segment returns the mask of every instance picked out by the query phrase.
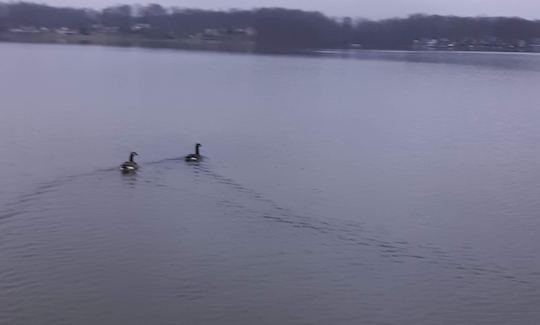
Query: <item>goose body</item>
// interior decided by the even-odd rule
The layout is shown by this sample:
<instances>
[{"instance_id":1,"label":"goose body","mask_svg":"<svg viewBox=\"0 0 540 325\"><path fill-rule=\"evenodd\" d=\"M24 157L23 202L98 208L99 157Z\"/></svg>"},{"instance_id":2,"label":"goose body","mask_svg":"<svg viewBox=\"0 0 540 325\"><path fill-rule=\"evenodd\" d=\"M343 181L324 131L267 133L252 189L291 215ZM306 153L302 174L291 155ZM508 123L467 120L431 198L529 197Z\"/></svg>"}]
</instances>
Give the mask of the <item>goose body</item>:
<instances>
[{"instance_id":1,"label":"goose body","mask_svg":"<svg viewBox=\"0 0 540 325\"><path fill-rule=\"evenodd\" d=\"M194 154L190 154L186 156L185 157L185 161L188 162L196 162L202 160L202 156L200 154L200 149L199 149L202 145L199 143L198 142L195 146L195 152Z\"/></svg>"},{"instance_id":2,"label":"goose body","mask_svg":"<svg viewBox=\"0 0 540 325\"><path fill-rule=\"evenodd\" d=\"M121 165L121 171L126 172L131 172L136 170L140 167L139 166L134 160L134 157L138 155L136 152L131 152L129 160L125 162Z\"/></svg>"}]
</instances>

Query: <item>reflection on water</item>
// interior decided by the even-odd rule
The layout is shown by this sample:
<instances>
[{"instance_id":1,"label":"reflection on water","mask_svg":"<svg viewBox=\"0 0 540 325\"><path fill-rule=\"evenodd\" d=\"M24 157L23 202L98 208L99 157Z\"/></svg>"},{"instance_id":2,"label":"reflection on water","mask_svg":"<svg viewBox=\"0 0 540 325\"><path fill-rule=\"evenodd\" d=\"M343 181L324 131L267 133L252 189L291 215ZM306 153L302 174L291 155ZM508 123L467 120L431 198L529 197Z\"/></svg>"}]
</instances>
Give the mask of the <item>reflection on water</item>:
<instances>
[{"instance_id":1,"label":"reflection on water","mask_svg":"<svg viewBox=\"0 0 540 325\"><path fill-rule=\"evenodd\" d=\"M341 52L317 57L279 57L100 48L1 44L0 61L17 63L1 66L0 89L5 89L1 114L8 121L0 131L0 180L3 184L0 200L0 324L403 324L538 324L540 265L538 235L540 136L536 122L540 117L536 102L539 56L530 55L443 53ZM140 155L138 173L122 175L119 166L134 148ZM205 144L205 161L187 164L183 158L199 140ZM354 61L335 57L349 55Z\"/></svg>"},{"instance_id":2,"label":"reflection on water","mask_svg":"<svg viewBox=\"0 0 540 325\"><path fill-rule=\"evenodd\" d=\"M137 184L137 177L138 175L136 171L131 171L127 172L123 171L121 173L122 178L126 185L127 185L132 188Z\"/></svg>"},{"instance_id":3,"label":"reflection on water","mask_svg":"<svg viewBox=\"0 0 540 325\"><path fill-rule=\"evenodd\" d=\"M491 68L531 71L540 71L540 67L532 63L538 60L540 55L535 53L504 53L482 52L456 52L434 51L379 51L375 50L371 51L365 50L327 50L323 51L319 51L315 54L325 57L332 57L352 59L385 60L400 62L431 63L468 65L473 66L485 66Z\"/></svg>"}]
</instances>

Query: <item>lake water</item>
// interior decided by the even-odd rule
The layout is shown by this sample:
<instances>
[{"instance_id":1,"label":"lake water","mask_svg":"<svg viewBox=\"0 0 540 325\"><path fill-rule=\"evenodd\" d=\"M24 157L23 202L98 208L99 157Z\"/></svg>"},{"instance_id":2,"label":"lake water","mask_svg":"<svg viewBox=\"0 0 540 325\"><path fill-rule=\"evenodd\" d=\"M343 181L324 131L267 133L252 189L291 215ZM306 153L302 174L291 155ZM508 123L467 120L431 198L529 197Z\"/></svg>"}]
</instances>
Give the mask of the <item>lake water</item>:
<instances>
[{"instance_id":1,"label":"lake water","mask_svg":"<svg viewBox=\"0 0 540 325\"><path fill-rule=\"evenodd\" d=\"M539 107L540 55L516 54L361 52L325 52L316 57L269 56L100 47L0 44L0 184L0 324L335 324L535 324L540 323L540 111ZM135 150L142 168L135 175L122 175L117 167ZM201 141L205 161L189 165L182 160Z\"/></svg>"}]
</instances>

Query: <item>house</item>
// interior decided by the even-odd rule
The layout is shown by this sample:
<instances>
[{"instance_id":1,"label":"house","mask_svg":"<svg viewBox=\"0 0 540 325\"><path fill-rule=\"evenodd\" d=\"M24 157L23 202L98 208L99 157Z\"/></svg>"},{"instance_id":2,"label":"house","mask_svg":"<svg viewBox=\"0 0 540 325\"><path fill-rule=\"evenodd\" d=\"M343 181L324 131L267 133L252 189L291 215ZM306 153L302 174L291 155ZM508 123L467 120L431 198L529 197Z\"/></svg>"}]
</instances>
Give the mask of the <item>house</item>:
<instances>
[{"instance_id":1,"label":"house","mask_svg":"<svg viewBox=\"0 0 540 325\"><path fill-rule=\"evenodd\" d=\"M532 39L529 45L530 50L533 52L535 52L540 53L540 38L536 38Z\"/></svg>"},{"instance_id":2,"label":"house","mask_svg":"<svg viewBox=\"0 0 540 325\"><path fill-rule=\"evenodd\" d=\"M78 31L66 27L63 27L56 29L56 31L57 34L66 35L74 35L78 34Z\"/></svg>"}]
</instances>

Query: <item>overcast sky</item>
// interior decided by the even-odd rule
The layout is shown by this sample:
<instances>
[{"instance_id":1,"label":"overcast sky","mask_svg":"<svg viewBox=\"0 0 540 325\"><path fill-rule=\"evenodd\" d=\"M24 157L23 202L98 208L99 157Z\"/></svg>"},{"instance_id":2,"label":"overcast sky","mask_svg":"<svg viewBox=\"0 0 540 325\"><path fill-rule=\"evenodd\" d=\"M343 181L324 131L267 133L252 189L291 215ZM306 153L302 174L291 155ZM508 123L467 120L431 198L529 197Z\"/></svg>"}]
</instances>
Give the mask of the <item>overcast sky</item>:
<instances>
[{"instance_id":1,"label":"overcast sky","mask_svg":"<svg viewBox=\"0 0 540 325\"><path fill-rule=\"evenodd\" d=\"M119 4L147 3L152 2L161 4L165 6L173 6L195 8L228 9L233 8L280 7L295 8L321 11L331 16L344 16L374 18L374 19L408 15L413 13L446 14L474 16L482 15L495 16L518 16L536 19L540 18L540 0L161 0L149 1L119 0L33 0L37 2L64 6L102 8L108 6Z\"/></svg>"}]
</instances>

